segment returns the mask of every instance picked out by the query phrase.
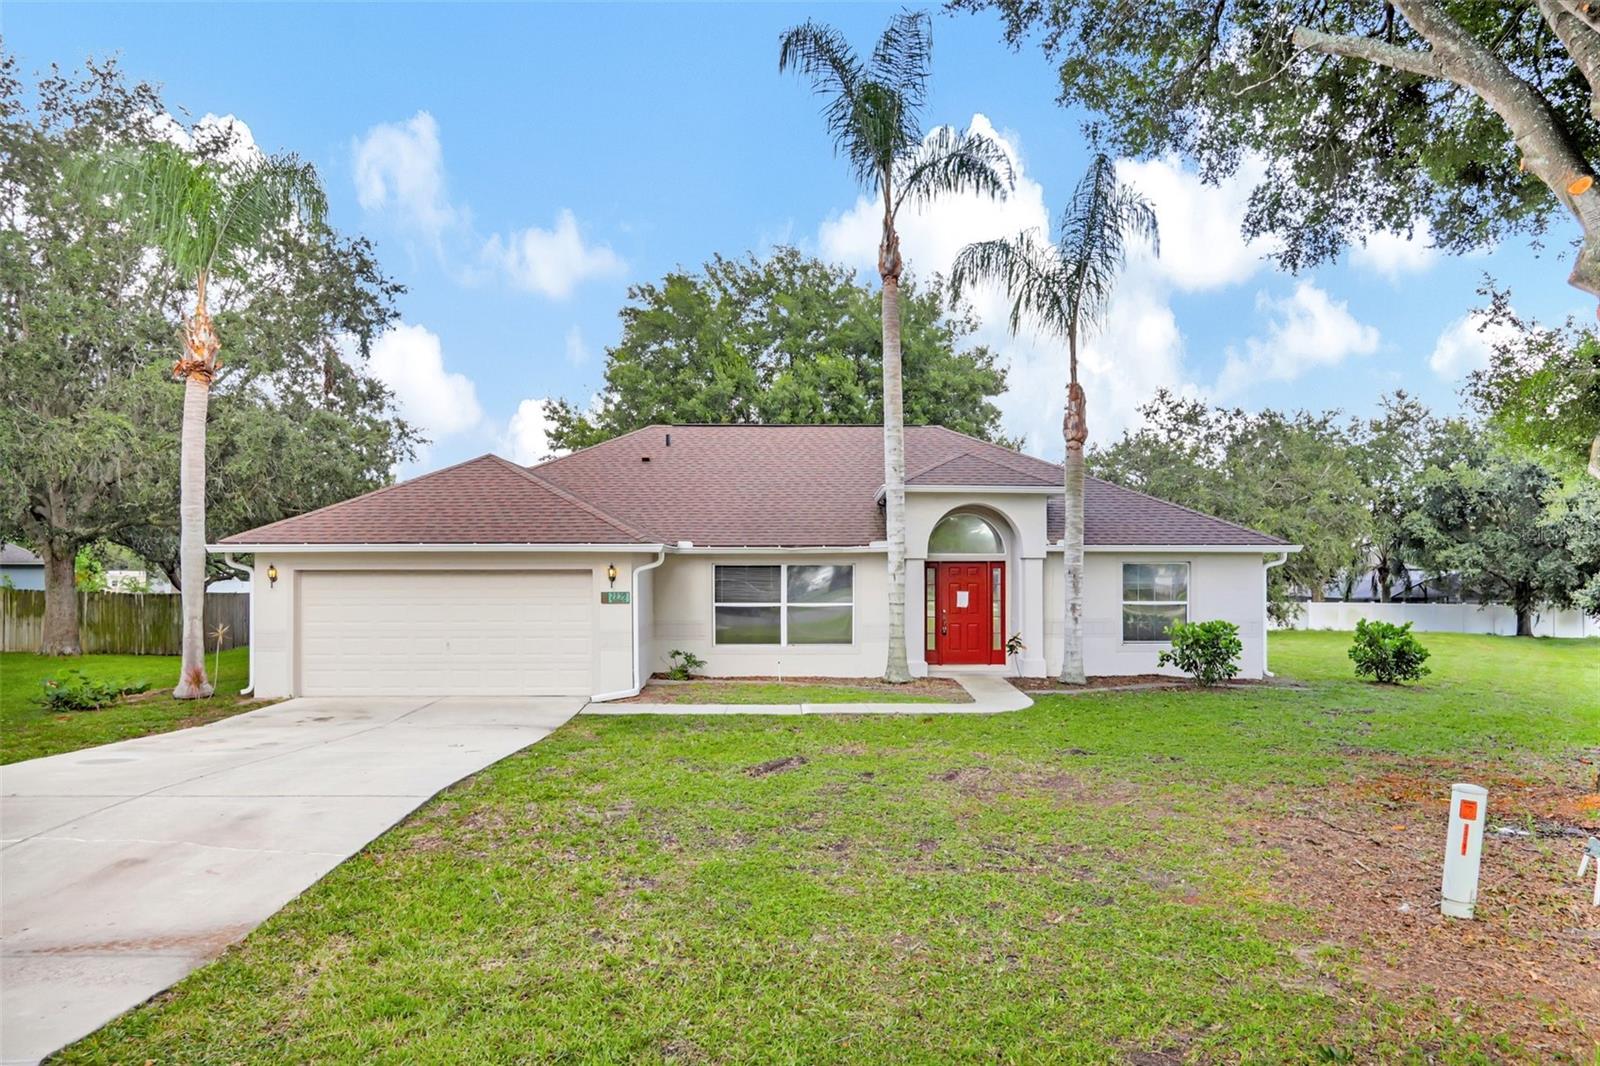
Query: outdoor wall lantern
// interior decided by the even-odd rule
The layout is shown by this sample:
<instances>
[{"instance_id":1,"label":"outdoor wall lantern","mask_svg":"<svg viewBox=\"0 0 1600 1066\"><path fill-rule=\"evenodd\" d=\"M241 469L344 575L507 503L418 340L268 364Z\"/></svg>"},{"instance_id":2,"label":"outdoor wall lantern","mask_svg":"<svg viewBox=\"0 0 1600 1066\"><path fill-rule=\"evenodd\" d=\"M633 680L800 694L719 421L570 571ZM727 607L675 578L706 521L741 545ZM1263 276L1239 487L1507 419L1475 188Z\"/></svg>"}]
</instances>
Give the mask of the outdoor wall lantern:
<instances>
[{"instance_id":1,"label":"outdoor wall lantern","mask_svg":"<svg viewBox=\"0 0 1600 1066\"><path fill-rule=\"evenodd\" d=\"M614 564L609 564L606 571L607 576L611 586L614 587L618 574L618 570Z\"/></svg>"},{"instance_id":2,"label":"outdoor wall lantern","mask_svg":"<svg viewBox=\"0 0 1600 1066\"><path fill-rule=\"evenodd\" d=\"M269 582L269 587L274 587L278 577L278 572L275 564L269 564L266 571Z\"/></svg>"}]
</instances>

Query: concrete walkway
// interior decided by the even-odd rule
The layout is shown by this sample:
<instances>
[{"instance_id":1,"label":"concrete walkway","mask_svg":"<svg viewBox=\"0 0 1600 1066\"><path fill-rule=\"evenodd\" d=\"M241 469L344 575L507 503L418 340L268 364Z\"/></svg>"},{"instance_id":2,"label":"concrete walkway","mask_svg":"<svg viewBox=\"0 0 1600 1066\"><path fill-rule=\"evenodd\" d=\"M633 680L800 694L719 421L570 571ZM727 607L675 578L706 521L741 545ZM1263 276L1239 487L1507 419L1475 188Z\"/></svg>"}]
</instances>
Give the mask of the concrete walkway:
<instances>
[{"instance_id":1,"label":"concrete walkway","mask_svg":"<svg viewBox=\"0 0 1600 1066\"><path fill-rule=\"evenodd\" d=\"M213 724L0 767L0 1061L29 1064L87 1034L203 965L444 787L545 737L583 707L583 699L295 699Z\"/></svg>"},{"instance_id":2,"label":"concrete walkway","mask_svg":"<svg viewBox=\"0 0 1600 1066\"><path fill-rule=\"evenodd\" d=\"M584 714L607 715L796 715L819 714L889 714L912 715L943 714L993 714L1020 710L1032 705L1032 699L1011 685L1004 676L992 674L940 674L957 681L973 699L971 703L803 703L781 704L592 703L584 709Z\"/></svg>"}]
</instances>

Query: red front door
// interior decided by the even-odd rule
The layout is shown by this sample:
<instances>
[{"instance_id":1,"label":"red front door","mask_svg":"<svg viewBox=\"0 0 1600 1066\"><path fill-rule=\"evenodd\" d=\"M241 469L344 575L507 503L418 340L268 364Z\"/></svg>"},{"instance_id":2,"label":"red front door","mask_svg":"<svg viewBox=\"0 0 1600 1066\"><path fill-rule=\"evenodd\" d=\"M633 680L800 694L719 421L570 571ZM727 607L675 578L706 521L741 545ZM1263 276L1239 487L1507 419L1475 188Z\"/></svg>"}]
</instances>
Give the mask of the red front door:
<instances>
[{"instance_id":1,"label":"red front door","mask_svg":"<svg viewBox=\"0 0 1600 1066\"><path fill-rule=\"evenodd\" d=\"M930 565L935 581L936 660L940 664L985 664L1004 661L1002 652L995 652L994 625L994 591L1001 562L942 562Z\"/></svg>"}]
</instances>

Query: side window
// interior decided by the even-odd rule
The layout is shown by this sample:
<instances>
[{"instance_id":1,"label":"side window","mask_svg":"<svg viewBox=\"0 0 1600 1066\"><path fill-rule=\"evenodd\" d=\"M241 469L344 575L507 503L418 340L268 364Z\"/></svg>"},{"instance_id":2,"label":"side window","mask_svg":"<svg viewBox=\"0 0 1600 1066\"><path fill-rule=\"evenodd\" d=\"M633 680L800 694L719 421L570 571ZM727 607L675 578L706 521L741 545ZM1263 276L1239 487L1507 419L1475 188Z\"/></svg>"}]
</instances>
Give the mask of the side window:
<instances>
[{"instance_id":1,"label":"side window","mask_svg":"<svg viewBox=\"0 0 1600 1066\"><path fill-rule=\"evenodd\" d=\"M1122 570L1122 639L1126 642L1164 642L1170 639L1171 628L1174 623L1188 621L1188 599L1189 563L1124 563Z\"/></svg>"}]
</instances>

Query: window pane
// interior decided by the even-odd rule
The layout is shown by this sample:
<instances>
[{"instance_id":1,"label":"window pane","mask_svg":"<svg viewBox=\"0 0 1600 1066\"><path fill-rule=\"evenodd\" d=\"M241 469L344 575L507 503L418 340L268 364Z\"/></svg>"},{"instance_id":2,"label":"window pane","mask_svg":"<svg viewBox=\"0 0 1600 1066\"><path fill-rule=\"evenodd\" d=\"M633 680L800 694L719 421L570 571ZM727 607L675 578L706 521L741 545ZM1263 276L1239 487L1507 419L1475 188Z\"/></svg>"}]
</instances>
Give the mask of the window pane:
<instances>
[{"instance_id":1,"label":"window pane","mask_svg":"<svg viewBox=\"0 0 1600 1066\"><path fill-rule=\"evenodd\" d=\"M1136 564L1130 563L1123 566L1123 600L1130 602L1158 602L1187 601L1188 566L1182 563Z\"/></svg>"},{"instance_id":2,"label":"window pane","mask_svg":"<svg viewBox=\"0 0 1600 1066\"><path fill-rule=\"evenodd\" d=\"M852 609L848 606L798 606L789 608L788 629L788 640L790 644L849 644L852 638Z\"/></svg>"},{"instance_id":3,"label":"window pane","mask_svg":"<svg viewBox=\"0 0 1600 1066\"><path fill-rule=\"evenodd\" d=\"M930 536L928 551L938 553L999 554L1002 549L1000 537L992 525L978 515L964 514L953 514L940 521Z\"/></svg>"},{"instance_id":4,"label":"window pane","mask_svg":"<svg viewBox=\"0 0 1600 1066\"><path fill-rule=\"evenodd\" d=\"M1133 642L1159 642L1169 640L1171 624L1186 620L1186 608L1182 605L1159 606L1125 605L1123 609L1123 640Z\"/></svg>"},{"instance_id":5,"label":"window pane","mask_svg":"<svg viewBox=\"0 0 1600 1066\"><path fill-rule=\"evenodd\" d=\"M780 627L780 608L776 606L764 607L726 607L720 606L715 608L715 642L719 644L779 644L781 640Z\"/></svg>"},{"instance_id":6,"label":"window pane","mask_svg":"<svg viewBox=\"0 0 1600 1066\"><path fill-rule=\"evenodd\" d=\"M1001 573L1000 566L991 566L992 651L998 652L1002 650L1003 644Z\"/></svg>"},{"instance_id":7,"label":"window pane","mask_svg":"<svg viewBox=\"0 0 1600 1066\"><path fill-rule=\"evenodd\" d=\"M788 570L788 600L792 603L850 603L852 599L852 584L853 568L849 566L801 566L791 565Z\"/></svg>"},{"instance_id":8,"label":"window pane","mask_svg":"<svg viewBox=\"0 0 1600 1066\"><path fill-rule=\"evenodd\" d=\"M935 568L929 566L925 571L925 650L932 653L937 650L937 637L935 625L936 614L937 572Z\"/></svg>"},{"instance_id":9,"label":"window pane","mask_svg":"<svg viewBox=\"0 0 1600 1066\"><path fill-rule=\"evenodd\" d=\"M1185 564L1173 563L1152 565L1154 593L1151 598L1157 601L1186 601L1188 568Z\"/></svg>"},{"instance_id":10,"label":"window pane","mask_svg":"<svg viewBox=\"0 0 1600 1066\"><path fill-rule=\"evenodd\" d=\"M1152 567L1148 564L1134 564L1130 563L1123 566L1123 601L1147 601L1153 598L1153 580Z\"/></svg>"},{"instance_id":11,"label":"window pane","mask_svg":"<svg viewBox=\"0 0 1600 1066\"><path fill-rule=\"evenodd\" d=\"M781 568L775 565L769 566L720 565L715 568L715 601L719 603L776 603L780 601Z\"/></svg>"}]
</instances>

